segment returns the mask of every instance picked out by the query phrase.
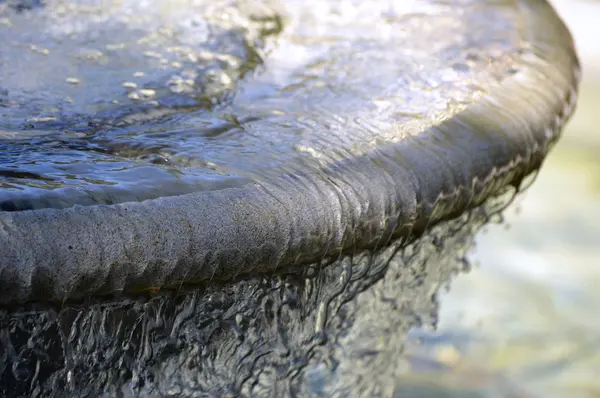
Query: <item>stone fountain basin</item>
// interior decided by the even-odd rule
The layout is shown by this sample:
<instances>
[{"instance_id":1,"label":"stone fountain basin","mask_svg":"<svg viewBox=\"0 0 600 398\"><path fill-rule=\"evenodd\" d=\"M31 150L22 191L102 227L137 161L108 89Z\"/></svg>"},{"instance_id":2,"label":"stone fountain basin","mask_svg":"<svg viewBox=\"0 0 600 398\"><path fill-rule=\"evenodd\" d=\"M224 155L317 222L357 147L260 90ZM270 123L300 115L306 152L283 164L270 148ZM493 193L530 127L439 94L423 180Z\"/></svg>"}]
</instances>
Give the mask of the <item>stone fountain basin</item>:
<instances>
[{"instance_id":1,"label":"stone fountain basin","mask_svg":"<svg viewBox=\"0 0 600 398\"><path fill-rule=\"evenodd\" d=\"M434 2L372 2L304 1L159 1L149 5L139 1L104 2L102 7L87 1L0 4L0 304L9 305L32 301L58 302L95 295L133 293L278 271L289 271L358 250L381 248L401 238L409 241L440 221L450 219L521 183L525 177L539 168L573 110L580 71L570 35L549 4L542 0Z\"/></svg>"}]
</instances>

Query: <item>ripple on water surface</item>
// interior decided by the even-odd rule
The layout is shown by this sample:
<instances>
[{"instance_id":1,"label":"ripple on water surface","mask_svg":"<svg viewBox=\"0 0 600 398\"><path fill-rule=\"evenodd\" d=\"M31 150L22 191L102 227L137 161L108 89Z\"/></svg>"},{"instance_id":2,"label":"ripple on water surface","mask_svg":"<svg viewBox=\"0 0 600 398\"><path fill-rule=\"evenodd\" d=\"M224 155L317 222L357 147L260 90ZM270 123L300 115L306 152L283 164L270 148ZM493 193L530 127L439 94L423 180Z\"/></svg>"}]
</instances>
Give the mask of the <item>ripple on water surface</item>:
<instances>
[{"instance_id":1,"label":"ripple on water surface","mask_svg":"<svg viewBox=\"0 0 600 398\"><path fill-rule=\"evenodd\" d=\"M303 168L313 168L368 151L377 146L423 130L435 120L447 118L479 96L505 74L519 48L517 38L505 33L514 31L513 7L493 2L465 2L467 23L457 18L456 9L451 4L377 1L373 2L291 1L280 4L269 1L160 1L155 4L137 1L77 2L51 0L30 9L0 3L0 60L0 147L0 203L4 210L132 201L236 185ZM485 35L474 37L469 30L485 25Z\"/></svg>"}]
</instances>

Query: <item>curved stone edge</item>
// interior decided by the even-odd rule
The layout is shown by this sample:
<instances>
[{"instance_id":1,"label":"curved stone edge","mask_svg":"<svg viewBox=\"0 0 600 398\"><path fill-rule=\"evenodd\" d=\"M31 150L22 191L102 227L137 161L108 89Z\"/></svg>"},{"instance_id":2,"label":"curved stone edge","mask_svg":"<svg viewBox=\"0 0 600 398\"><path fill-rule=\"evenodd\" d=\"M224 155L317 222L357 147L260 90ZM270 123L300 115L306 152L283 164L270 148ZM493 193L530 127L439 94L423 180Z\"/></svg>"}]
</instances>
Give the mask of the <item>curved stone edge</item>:
<instances>
[{"instance_id":1,"label":"curved stone edge","mask_svg":"<svg viewBox=\"0 0 600 398\"><path fill-rule=\"evenodd\" d=\"M437 222L454 217L500 193L509 185L518 186L525 176L538 168L574 109L580 71L570 34L545 0L519 1L522 12L522 38L531 47L521 55L521 69L488 95L459 114L426 131L358 158L348 159L323 170L284 176L273 182L131 203L0 213L0 305L9 305L32 301L60 302L92 295L142 291L155 288L176 288L182 285L215 279L226 280L240 276L335 259L341 253L384 246L392 239L413 237Z\"/></svg>"}]
</instances>

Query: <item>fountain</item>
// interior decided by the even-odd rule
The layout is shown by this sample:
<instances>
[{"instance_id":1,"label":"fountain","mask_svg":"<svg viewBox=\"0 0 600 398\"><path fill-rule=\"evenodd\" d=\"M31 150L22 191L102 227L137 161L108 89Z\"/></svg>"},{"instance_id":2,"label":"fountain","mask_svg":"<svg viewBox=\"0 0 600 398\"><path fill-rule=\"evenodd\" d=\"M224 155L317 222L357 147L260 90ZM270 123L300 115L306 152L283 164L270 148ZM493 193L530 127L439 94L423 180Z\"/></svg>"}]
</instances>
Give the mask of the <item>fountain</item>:
<instances>
[{"instance_id":1,"label":"fountain","mask_svg":"<svg viewBox=\"0 0 600 398\"><path fill-rule=\"evenodd\" d=\"M574 109L580 71L570 35L551 7L544 0L485 1L473 0L405 2L224 0L69 2L0 2L0 222L1 386L3 395L207 395L388 395L399 388L393 381L405 331L418 324L435 324L436 292L455 273L469 267L464 255L476 230L504 208L541 164Z\"/></svg>"}]
</instances>

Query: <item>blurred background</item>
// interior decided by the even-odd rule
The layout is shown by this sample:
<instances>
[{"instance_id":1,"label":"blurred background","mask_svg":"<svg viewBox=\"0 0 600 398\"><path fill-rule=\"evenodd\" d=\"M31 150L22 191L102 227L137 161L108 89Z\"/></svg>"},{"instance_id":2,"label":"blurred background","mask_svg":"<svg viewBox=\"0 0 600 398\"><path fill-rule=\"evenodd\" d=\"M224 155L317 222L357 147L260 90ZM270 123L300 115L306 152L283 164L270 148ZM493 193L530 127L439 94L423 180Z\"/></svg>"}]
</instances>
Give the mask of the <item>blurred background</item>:
<instances>
[{"instance_id":1,"label":"blurred background","mask_svg":"<svg viewBox=\"0 0 600 398\"><path fill-rule=\"evenodd\" d=\"M491 225L479 235L471 259L475 266L472 272L458 276L440 297L441 311L438 331L413 330L408 355L437 361L443 371L422 375L431 383L444 385L440 391L458 391L448 385L460 386L463 397L466 390L476 390L486 396L539 397L600 397L600 229L600 105L600 22L600 1L552 0L553 4L574 35L583 68L583 78L577 111L565 130L561 140L551 153L535 182L505 213L505 223ZM508 393L509 386L520 393Z\"/></svg>"}]
</instances>

